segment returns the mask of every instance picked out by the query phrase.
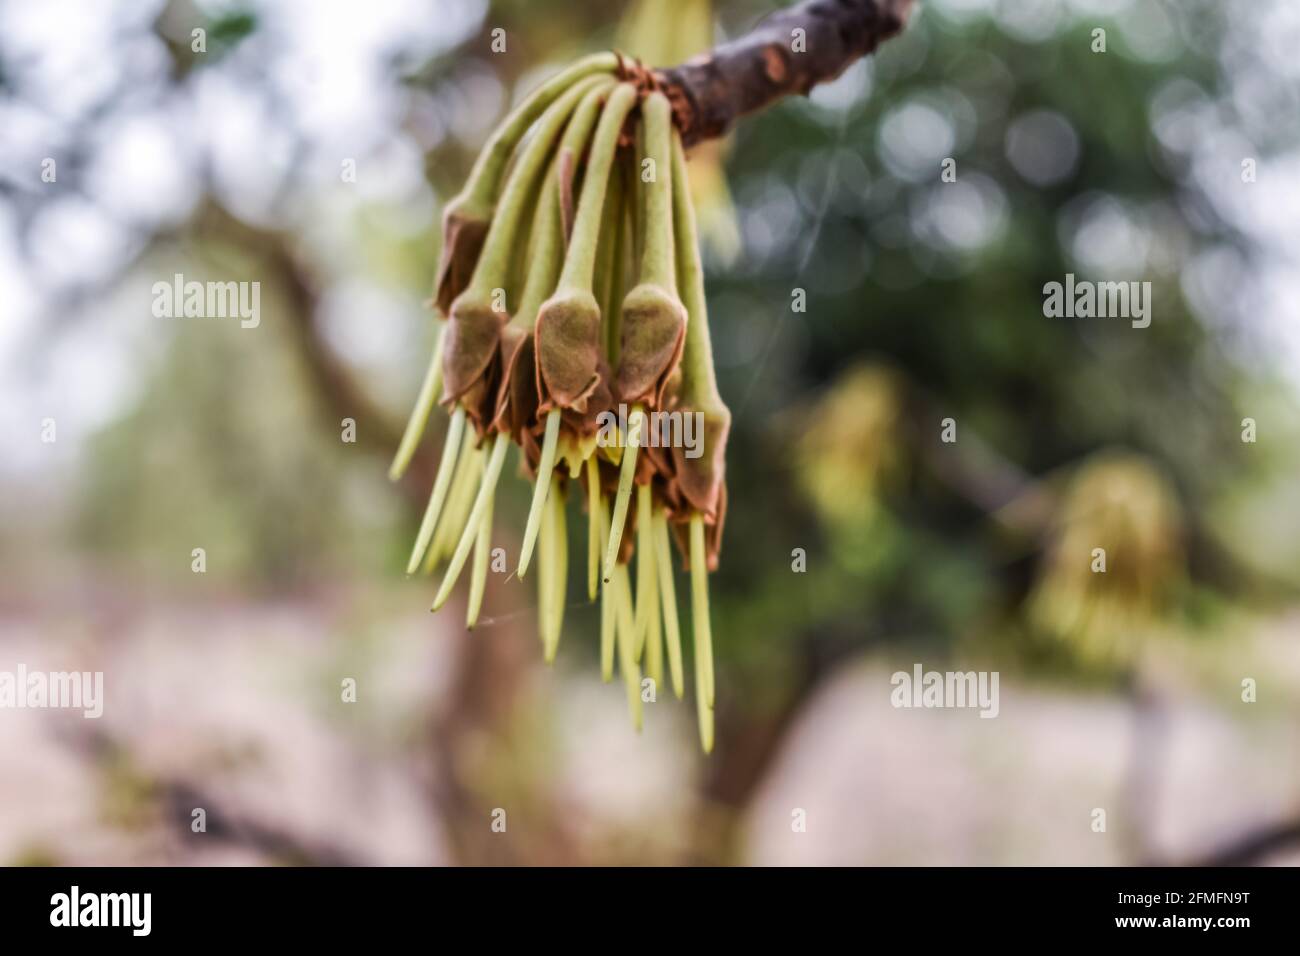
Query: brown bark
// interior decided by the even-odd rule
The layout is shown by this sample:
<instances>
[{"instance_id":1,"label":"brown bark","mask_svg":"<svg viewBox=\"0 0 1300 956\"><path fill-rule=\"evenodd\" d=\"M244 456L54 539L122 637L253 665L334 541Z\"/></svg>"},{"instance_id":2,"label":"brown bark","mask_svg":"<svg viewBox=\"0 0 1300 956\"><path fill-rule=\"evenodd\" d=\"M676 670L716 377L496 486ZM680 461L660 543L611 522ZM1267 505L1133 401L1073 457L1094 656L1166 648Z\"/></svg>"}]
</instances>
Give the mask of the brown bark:
<instances>
[{"instance_id":1,"label":"brown bark","mask_svg":"<svg viewBox=\"0 0 1300 956\"><path fill-rule=\"evenodd\" d=\"M916 0L809 0L767 16L748 34L678 66L655 71L655 80L673 104L675 121L687 146L702 140L722 136L738 118L791 94L807 94L815 85L837 78L847 67L902 30Z\"/></svg>"},{"instance_id":2,"label":"brown bark","mask_svg":"<svg viewBox=\"0 0 1300 956\"><path fill-rule=\"evenodd\" d=\"M1300 819L1291 819L1263 825L1247 831L1201 858L1191 860L1183 865L1192 867L1235 867L1267 864L1272 856L1295 851L1300 844ZM1155 861L1153 865L1170 865L1165 861Z\"/></svg>"}]
</instances>

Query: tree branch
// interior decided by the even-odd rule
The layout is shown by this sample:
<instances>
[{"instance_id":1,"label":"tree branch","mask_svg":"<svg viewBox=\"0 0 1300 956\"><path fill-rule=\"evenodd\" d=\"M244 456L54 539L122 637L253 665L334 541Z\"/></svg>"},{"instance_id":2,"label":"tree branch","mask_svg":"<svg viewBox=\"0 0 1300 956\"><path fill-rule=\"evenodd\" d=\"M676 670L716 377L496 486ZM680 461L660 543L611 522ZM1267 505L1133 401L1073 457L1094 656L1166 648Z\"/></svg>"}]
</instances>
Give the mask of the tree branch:
<instances>
[{"instance_id":1,"label":"tree branch","mask_svg":"<svg viewBox=\"0 0 1300 956\"><path fill-rule=\"evenodd\" d=\"M316 390L321 417L330 429L336 429L342 418L351 417L357 422L357 443L387 460L400 441L401 429L373 399L350 366L332 352L323 337L317 319L319 300L317 283L306 264L294 253L291 233L253 226L234 216L216 202L208 202L189 227L189 234L203 242L229 243L255 257L263 274L274 282L285 297L287 306L284 327L304 366L309 385ZM417 450L399 486L414 506L422 506L433 481L436 462L427 441Z\"/></svg>"},{"instance_id":2,"label":"tree branch","mask_svg":"<svg viewBox=\"0 0 1300 956\"><path fill-rule=\"evenodd\" d=\"M1244 833L1200 858L1189 861L1183 865L1193 867L1230 867L1262 865L1270 855L1292 850L1300 844L1300 819L1290 819L1259 826ZM1168 865L1168 861L1156 861L1153 865Z\"/></svg>"},{"instance_id":3,"label":"tree branch","mask_svg":"<svg viewBox=\"0 0 1300 956\"><path fill-rule=\"evenodd\" d=\"M678 66L655 71L655 80L673 104L675 120L686 145L723 135L738 118L791 94L806 95L816 85L836 78L849 66L903 29L915 0L807 0L766 17L749 34Z\"/></svg>"}]
</instances>

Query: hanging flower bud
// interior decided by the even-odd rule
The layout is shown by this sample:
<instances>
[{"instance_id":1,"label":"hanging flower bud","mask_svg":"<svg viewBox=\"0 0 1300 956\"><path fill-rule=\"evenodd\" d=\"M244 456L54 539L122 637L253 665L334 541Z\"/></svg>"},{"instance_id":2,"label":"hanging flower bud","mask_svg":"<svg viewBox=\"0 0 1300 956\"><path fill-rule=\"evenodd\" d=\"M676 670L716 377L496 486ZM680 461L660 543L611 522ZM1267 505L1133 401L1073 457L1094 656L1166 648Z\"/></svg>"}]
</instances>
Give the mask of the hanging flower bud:
<instances>
[{"instance_id":1,"label":"hanging flower bud","mask_svg":"<svg viewBox=\"0 0 1300 956\"><path fill-rule=\"evenodd\" d=\"M663 387L681 359L687 320L686 310L677 294L674 257L672 128L670 104L662 94L654 91L642 103L641 153L641 205L642 257L638 284L629 292L622 304L621 339L616 393L626 403L641 403L652 409L661 405Z\"/></svg>"},{"instance_id":2,"label":"hanging flower bud","mask_svg":"<svg viewBox=\"0 0 1300 956\"><path fill-rule=\"evenodd\" d=\"M537 369L542 393L541 408L544 412L553 407L585 410L587 398L598 384L597 369L601 346L601 312L593 291L594 268L605 194L622 126L636 99L635 87L621 83L610 96L597 128L561 279L554 295L544 303L537 321Z\"/></svg>"},{"instance_id":3,"label":"hanging flower bud","mask_svg":"<svg viewBox=\"0 0 1300 956\"><path fill-rule=\"evenodd\" d=\"M732 415L720 397L714 372L700 257L693 209L689 197L685 156L679 138L674 137L673 178L681 187L674 190L674 227L677 238L677 261L680 285L688 317L681 371L671 403L673 410L686 414L699 414L704 425L699 457L688 457L683 448L672 448L673 473L668 494L684 511L700 513L707 527L705 551L710 571L717 567L726 507L725 474L725 451ZM682 539L683 551L688 551Z\"/></svg>"},{"instance_id":4,"label":"hanging flower bud","mask_svg":"<svg viewBox=\"0 0 1300 956\"><path fill-rule=\"evenodd\" d=\"M447 315L454 300L468 285L473 275L491 222L508 161L526 132L552 103L579 80L593 74L611 74L617 66L617 56L605 53L583 59L540 86L496 129L481 152L461 192L445 206L443 218L443 244L435 282L434 302L443 315Z\"/></svg>"},{"instance_id":5,"label":"hanging flower bud","mask_svg":"<svg viewBox=\"0 0 1300 956\"><path fill-rule=\"evenodd\" d=\"M537 184L547 166L552 149L574 110L586 94L612 82L606 77L596 76L580 80L556 99L539 120L531 138L523 146L510 173L470 285L452 303L444 358L444 403L460 402L480 430L494 417L496 392L491 377L502 331L510 315L501 299L514 263L523 257L522 229L536 195Z\"/></svg>"},{"instance_id":6,"label":"hanging flower bud","mask_svg":"<svg viewBox=\"0 0 1300 956\"><path fill-rule=\"evenodd\" d=\"M492 427L508 432L516 442L522 444L538 413L539 399L536 382L534 336L539 310L543 301L554 289L565 256L566 236L565 223L572 220L572 211L565 206L570 202L578 161L587 149L608 88L601 86L588 92L565 129L559 148L551 162L535 213L527 257L528 269L518 309L502 332L500 345L502 372Z\"/></svg>"}]
</instances>

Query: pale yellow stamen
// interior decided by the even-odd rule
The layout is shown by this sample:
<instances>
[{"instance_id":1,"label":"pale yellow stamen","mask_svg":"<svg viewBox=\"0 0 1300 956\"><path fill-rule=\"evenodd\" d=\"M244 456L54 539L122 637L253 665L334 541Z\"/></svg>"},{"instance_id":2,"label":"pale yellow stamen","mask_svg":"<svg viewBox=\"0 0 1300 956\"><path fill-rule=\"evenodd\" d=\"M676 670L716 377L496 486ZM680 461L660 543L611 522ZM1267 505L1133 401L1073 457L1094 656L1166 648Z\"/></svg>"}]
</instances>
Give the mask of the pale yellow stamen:
<instances>
[{"instance_id":1,"label":"pale yellow stamen","mask_svg":"<svg viewBox=\"0 0 1300 956\"><path fill-rule=\"evenodd\" d=\"M655 562L652 533L652 495L650 485L637 485L637 518L636 539L637 585L635 597L635 620L637 637L636 654L638 660L642 659L649 630L651 610L658 606L657 587L654 580Z\"/></svg>"},{"instance_id":2,"label":"pale yellow stamen","mask_svg":"<svg viewBox=\"0 0 1300 956\"><path fill-rule=\"evenodd\" d=\"M694 644L696 659L697 693L710 711L714 705L714 676L711 635L711 626L708 600L707 565L703 516L695 512L690 519L690 569L692 585L692 605Z\"/></svg>"},{"instance_id":3,"label":"pale yellow stamen","mask_svg":"<svg viewBox=\"0 0 1300 956\"><path fill-rule=\"evenodd\" d=\"M552 536L550 559L555 567L550 581L552 590L547 631L549 640L544 653L546 663L552 663L556 656L561 635L565 608L567 577L567 559L568 549L565 504L558 476L553 476L548 506L551 511Z\"/></svg>"},{"instance_id":4,"label":"pale yellow stamen","mask_svg":"<svg viewBox=\"0 0 1300 956\"><path fill-rule=\"evenodd\" d=\"M634 654L635 639L630 580L626 565L617 564L611 582L615 590L617 604L616 609L616 637L620 668L623 674L629 710L633 725L639 732L642 727L642 705L640 693L641 670Z\"/></svg>"},{"instance_id":5,"label":"pale yellow stamen","mask_svg":"<svg viewBox=\"0 0 1300 956\"><path fill-rule=\"evenodd\" d=\"M554 532L553 513L550 508L543 508L539 522L538 547L540 551L540 563L537 574L538 594L538 635L545 655L549 646L549 629L551 617L551 604L554 594L552 578L555 573L555 566L552 557Z\"/></svg>"},{"instance_id":6,"label":"pale yellow stamen","mask_svg":"<svg viewBox=\"0 0 1300 956\"><path fill-rule=\"evenodd\" d=\"M482 469L485 455L484 451L476 446L476 434L472 428L466 428L454 477L432 541L426 553L423 573L428 574L432 572L437 563L449 555L465 524Z\"/></svg>"},{"instance_id":7,"label":"pale yellow stamen","mask_svg":"<svg viewBox=\"0 0 1300 956\"><path fill-rule=\"evenodd\" d=\"M641 406L637 404L629 414L626 439L622 452L619 481L611 521L610 535L604 563L604 580L609 583L617 561L636 468L637 450L640 446L644 416Z\"/></svg>"},{"instance_id":8,"label":"pale yellow stamen","mask_svg":"<svg viewBox=\"0 0 1300 956\"><path fill-rule=\"evenodd\" d=\"M714 743L714 709L706 703L702 694L697 687L696 697L697 701L697 716L701 746L704 753L711 753ZM697 673L697 684L699 680L699 661L697 657L696 669Z\"/></svg>"},{"instance_id":9,"label":"pale yellow stamen","mask_svg":"<svg viewBox=\"0 0 1300 956\"><path fill-rule=\"evenodd\" d=\"M586 460L588 503L588 578L587 585L589 601L595 602L600 581L600 550L603 539L599 511L600 505L599 468L596 456L593 452Z\"/></svg>"},{"instance_id":10,"label":"pale yellow stamen","mask_svg":"<svg viewBox=\"0 0 1300 956\"><path fill-rule=\"evenodd\" d=\"M393 481L400 479L407 469L426 427L429 415L436 402L442 384L443 346L447 323L440 322L436 333L433 354L425 374L416 400L388 473L389 479ZM456 447L448 440L447 447Z\"/></svg>"},{"instance_id":11,"label":"pale yellow stamen","mask_svg":"<svg viewBox=\"0 0 1300 956\"><path fill-rule=\"evenodd\" d=\"M472 630L476 625L481 608L485 590L487 572L490 558L493 504L490 500L485 516L479 527L475 543L474 557L471 572L471 583L466 622L468 629Z\"/></svg>"},{"instance_id":12,"label":"pale yellow stamen","mask_svg":"<svg viewBox=\"0 0 1300 956\"><path fill-rule=\"evenodd\" d=\"M644 654L646 673L653 681L656 689L656 694L667 689L663 687L663 641L660 604L656 576L655 559L653 554L648 558L651 565L650 580L647 594L638 594L638 611L644 603L647 620L645 633Z\"/></svg>"},{"instance_id":13,"label":"pale yellow stamen","mask_svg":"<svg viewBox=\"0 0 1300 956\"><path fill-rule=\"evenodd\" d=\"M601 588L600 599L601 603L600 610L601 615L600 646L601 669L602 681L609 682L613 677L617 598L614 587L607 584ZM609 528L608 505L605 496L599 496L598 501L598 518L602 541L607 537Z\"/></svg>"},{"instance_id":14,"label":"pale yellow stamen","mask_svg":"<svg viewBox=\"0 0 1300 956\"><path fill-rule=\"evenodd\" d=\"M442 607L448 599L469 554L480 525L487 513L499 478L508 444L505 433L499 433L495 436L490 458L483 476L479 491L462 535L450 562L437 595L430 609L435 611Z\"/></svg>"},{"instance_id":15,"label":"pale yellow stamen","mask_svg":"<svg viewBox=\"0 0 1300 956\"><path fill-rule=\"evenodd\" d=\"M673 568L667 520L663 509L654 514L654 530L656 559L656 579L662 603L662 616L665 632L670 673L675 695L680 700L684 695L684 684L681 647Z\"/></svg>"},{"instance_id":16,"label":"pale yellow stamen","mask_svg":"<svg viewBox=\"0 0 1300 956\"><path fill-rule=\"evenodd\" d=\"M418 568L432 537L448 493L459 455L465 423L465 409L458 405L452 414L441 459L430 496L407 567L407 574L413 574Z\"/></svg>"},{"instance_id":17,"label":"pale yellow stamen","mask_svg":"<svg viewBox=\"0 0 1300 956\"><path fill-rule=\"evenodd\" d=\"M531 559L551 483L550 479L555 463L561 417L561 411L557 408L548 412L536 480L525 531L517 575L521 579L525 576Z\"/></svg>"}]
</instances>

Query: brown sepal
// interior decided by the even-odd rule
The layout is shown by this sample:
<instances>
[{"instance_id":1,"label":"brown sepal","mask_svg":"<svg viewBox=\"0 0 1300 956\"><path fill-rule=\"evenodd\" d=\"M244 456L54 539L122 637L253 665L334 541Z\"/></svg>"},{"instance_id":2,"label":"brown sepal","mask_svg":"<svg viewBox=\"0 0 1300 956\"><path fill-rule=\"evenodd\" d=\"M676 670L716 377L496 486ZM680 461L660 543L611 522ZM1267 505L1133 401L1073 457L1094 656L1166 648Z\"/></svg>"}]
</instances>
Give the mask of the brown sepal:
<instances>
[{"instance_id":1,"label":"brown sepal","mask_svg":"<svg viewBox=\"0 0 1300 956\"><path fill-rule=\"evenodd\" d=\"M434 302L442 315L448 316L455 300L468 286L480 256L490 225L490 218L462 210L456 203L446 206L443 219L443 243L435 281Z\"/></svg>"},{"instance_id":2,"label":"brown sepal","mask_svg":"<svg viewBox=\"0 0 1300 956\"><path fill-rule=\"evenodd\" d=\"M687 316L683 305L675 295L656 285L640 284L628 293L622 305L621 344L616 389L618 399L629 404L642 403L649 408L662 407L665 385L680 363L684 347Z\"/></svg>"},{"instance_id":3,"label":"brown sepal","mask_svg":"<svg viewBox=\"0 0 1300 956\"><path fill-rule=\"evenodd\" d=\"M508 318L505 313L493 310L487 302L469 299L463 293L452 305L444 348L444 387L441 403L461 402L480 431L496 416L496 386L494 361L497 357L503 328Z\"/></svg>"},{"instance_id":4,"label":"brown sepal","mask_svg":"<svg viewBox=\"0 0 1300 956\"><path fill-rule=\"evenodd\" d=\"M591 292L560 290L542 305L536 322L536 363L540 396L539 415L554 407L586 413L589 399L601 383L597 372L600 355L600 308Z\"/></svg>"},{"instance_id":5,"label":"brown sepal","mask_svg":"<svg viewBox=\"0 0 1300 956\"><path fill-rule=\"evenodd\" d=\"M492 425L494 429L507 432L516 443L522 445L524 434L536 425L538 402L536 385L533 335L531 331L510 322L502 329L500 340L501 371Z\"/></svg>"},{"instance_id":6,"label":"brown sepal","mask_svg":"<svg viewBox=\"0 0 1300 956\"><path fill-rule=\"evenodd\" d=\"M715 514L711 517L705 514L705 546L707 570L716 571L719 565L719 558L726 513L727 495L725 484L719 487ZM682 557L684 570L690 571L689 511L672 514L672 531Z\"/></svg>"}]
</instances>

